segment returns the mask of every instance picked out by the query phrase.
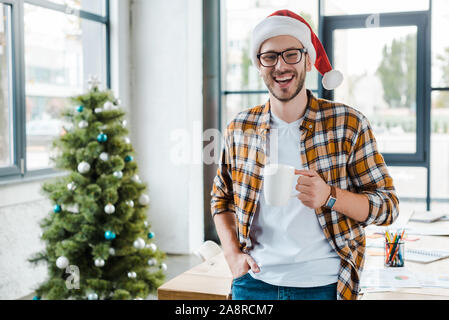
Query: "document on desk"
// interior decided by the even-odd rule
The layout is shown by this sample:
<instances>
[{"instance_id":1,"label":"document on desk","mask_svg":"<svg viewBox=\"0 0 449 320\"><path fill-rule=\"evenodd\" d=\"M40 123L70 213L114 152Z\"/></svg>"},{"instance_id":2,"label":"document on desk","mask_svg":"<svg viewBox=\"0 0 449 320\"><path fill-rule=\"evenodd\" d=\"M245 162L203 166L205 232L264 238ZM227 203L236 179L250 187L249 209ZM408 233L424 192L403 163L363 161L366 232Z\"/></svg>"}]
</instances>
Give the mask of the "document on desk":
<instances>
[{"instance_id":1,"label":"document on desk","mask_svg":"<svg viewBox=\"0 0 449 320\"><path fill-rule=\"evenodd\" d=\"M441 274L421 273L416 273L417 277L422 287L430 287L445 288L449 288L449 274Z\"/></svg>"},{"instance_id":2,"label":"document on desk","mask_svg":"<svg viewBox=\"0 0 449 320\"><path fill-rule=\"evenodd\" d=\"M360 285L362 288L418 288L422 287L415 273L412 272L406 268L379 268L375 269L366 269L362 272Z\"/></svg>"}]
</instances>

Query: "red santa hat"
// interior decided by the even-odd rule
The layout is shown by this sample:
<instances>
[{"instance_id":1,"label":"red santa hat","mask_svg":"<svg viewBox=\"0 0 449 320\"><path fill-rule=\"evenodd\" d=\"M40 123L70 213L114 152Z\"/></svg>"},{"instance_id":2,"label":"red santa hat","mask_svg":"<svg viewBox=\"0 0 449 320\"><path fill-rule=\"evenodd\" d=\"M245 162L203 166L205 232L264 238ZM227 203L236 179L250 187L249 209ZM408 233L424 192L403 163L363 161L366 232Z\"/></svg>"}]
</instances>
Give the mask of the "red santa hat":
<instances>
[{"instance_id":1,"label":"red santa hat","mask_svg":"<svg viewBox=\"0 0 449 320\"><path fill-rule=\"evenodd\" d=\"M252 36L252 48L251 57L254 65L258 67L258 60L257 55L263 42L270 38L282 35L289 35L298 39L307 50L311 61L323 77L322 80L323 87L328 90L336 89L343 81L343 76L341 72L337 70L333 70L326 53L320 41L313 31L309 24L300 16L288 10L279 10L270 15L262 21L254 28Z\"/></svg>"}]
</instances>

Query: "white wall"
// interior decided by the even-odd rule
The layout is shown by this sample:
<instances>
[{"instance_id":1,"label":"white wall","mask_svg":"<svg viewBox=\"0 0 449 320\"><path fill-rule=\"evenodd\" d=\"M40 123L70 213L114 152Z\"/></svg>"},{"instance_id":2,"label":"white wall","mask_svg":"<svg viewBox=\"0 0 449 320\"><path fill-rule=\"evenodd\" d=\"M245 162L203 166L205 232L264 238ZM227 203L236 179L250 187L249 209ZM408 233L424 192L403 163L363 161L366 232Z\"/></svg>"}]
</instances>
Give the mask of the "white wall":
<instances>
[{"instance_id":1,"label":"white wall","mask_svg":"<svg viewBox=\"0 0 449 320\"><path fill-rule=\"evenodd\" d=\"M158 0L132 0L131 5L131 50L132 72L131 99L131 126L133 131L132 138L142 178L148 185L151 202L149 213L149 220L156 234L155 243L164 251L170 253L190 253L202 244L204 238L203 215L203 178L201 161L202 147L201 141L202 123L202 0L174 0L170 1ZM187 147L187 156L175 159L172 156L180 145ZM173 140L172 134L183 132L185 140ZM180 159L184 164L176 164ZM191 162L197 158L196 164Z\"/></svg>"}]
</instances>

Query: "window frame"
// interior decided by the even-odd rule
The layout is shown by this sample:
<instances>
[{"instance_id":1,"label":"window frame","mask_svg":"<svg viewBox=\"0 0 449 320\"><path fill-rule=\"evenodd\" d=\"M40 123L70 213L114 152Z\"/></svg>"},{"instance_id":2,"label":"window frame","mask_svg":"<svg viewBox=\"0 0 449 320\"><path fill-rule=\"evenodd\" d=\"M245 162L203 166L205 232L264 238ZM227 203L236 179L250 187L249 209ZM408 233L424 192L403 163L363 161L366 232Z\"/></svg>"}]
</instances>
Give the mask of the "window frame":
<instances>
[{"instance_id":1,"label":"window frame","mask_svg":"<svg viewBox=\"0 0 449 320\"><path fill-rule=\"evenodd\" d=\"M64 14L75 15L87 20L100 23L105 26L106 70L106 87L111 88L111 68L110 37L110 0L105 0L105 15L103 16L90 12L69 7L70 6L55 3L45 0L0 0L0 3L11 6L11 19L10 23L11 27L12 79L12 95L13 140L14 150L13 155L14 157L12 166L0 168L0 185L8 184L16 182L21 182L38 180L67 174L54 168L48 168L32 170L27 170L26 137L26 107L25 74L25 57L24 34L24 5L29 4L64 13Z\"/></svg>"}]
</instances>

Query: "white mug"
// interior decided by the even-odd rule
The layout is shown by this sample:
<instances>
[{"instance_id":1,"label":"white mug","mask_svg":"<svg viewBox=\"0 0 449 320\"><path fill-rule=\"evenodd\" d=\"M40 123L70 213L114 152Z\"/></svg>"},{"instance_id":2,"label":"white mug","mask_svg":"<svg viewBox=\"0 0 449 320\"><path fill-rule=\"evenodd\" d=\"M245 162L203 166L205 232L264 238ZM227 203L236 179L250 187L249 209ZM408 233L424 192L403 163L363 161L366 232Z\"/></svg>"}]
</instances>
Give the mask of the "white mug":
<instances>
[{"instance_id":1,"label":"white mug","mask_svg":"<svg viewBox=\"0 0 449 320\"><path fill-rule=\"evenodd\" d=\"M281 164L269 164L264 167L264 194L265 200L268 205L275 206L287 206L289 199L297 196L297 194L292 194L292 186L296 185L295 183L294 185L295 177L300 174L295 174L295 167L289 165Z\"/></svg>"}]
</instances>

